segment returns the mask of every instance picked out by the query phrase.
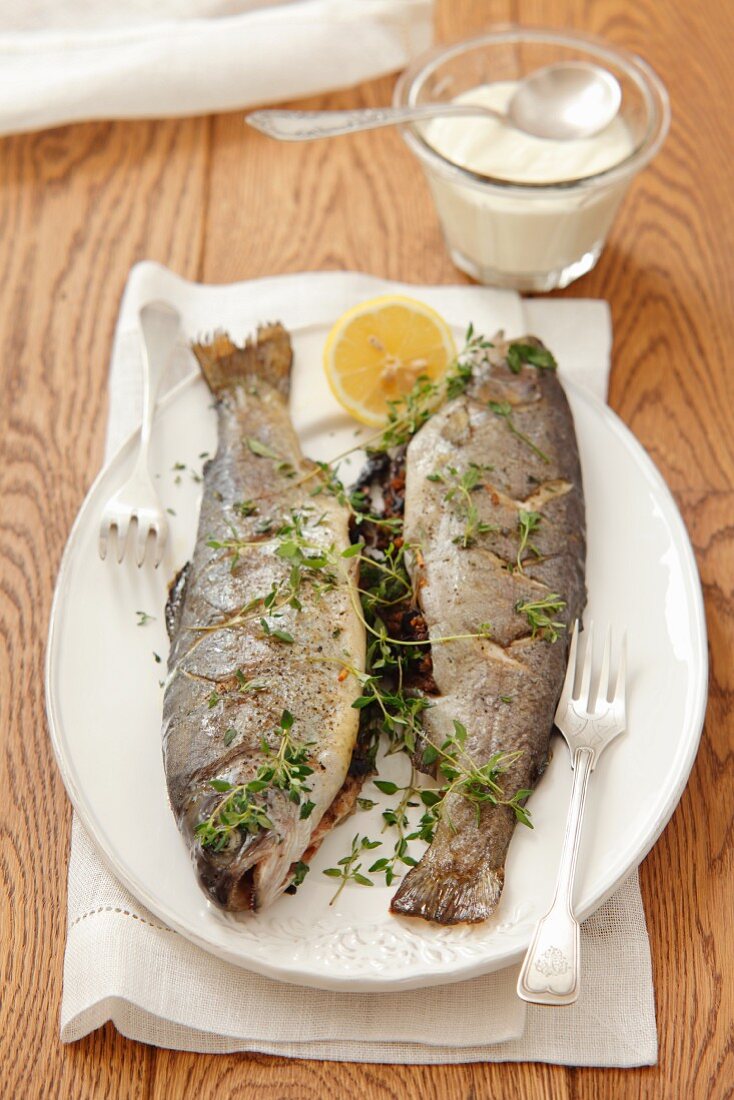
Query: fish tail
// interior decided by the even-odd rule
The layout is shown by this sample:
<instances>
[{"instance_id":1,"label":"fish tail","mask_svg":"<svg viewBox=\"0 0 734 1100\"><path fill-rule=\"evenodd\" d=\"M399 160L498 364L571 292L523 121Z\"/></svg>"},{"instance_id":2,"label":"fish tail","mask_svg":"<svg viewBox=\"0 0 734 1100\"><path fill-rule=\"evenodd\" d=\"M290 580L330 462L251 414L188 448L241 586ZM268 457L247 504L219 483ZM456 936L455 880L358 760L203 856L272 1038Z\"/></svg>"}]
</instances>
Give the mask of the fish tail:
<instances>
[{"instance_id":1,"label":"fish tail","mask_svg":"<svg viewBox=\"0 0 734 1100\"><path fill-rule=\"evenodd\" d=\"M289 393L293 354L289 335L280 323L259 326L255 340L248 339L244 346L237 346L225 332L216 333L209 342L193 343L192 349L211 392L218 397L230 390L258 380L266 382L276 389L286 398Z\"/></svg>"},{"instance_id":2,"label":"fish tail","mask_svg":"<svg viewBox=\"0 0 734 1100\"><path fill-rule=\"evenodd\" d=\"M504 884L504 868L481 867L474 875L467 876L466 871L450 871L442 868L439 874L433 864L429 852L417 866L411 869L402 882L390 905L391 912L418 917L443 924L478 923L488 918L497 906Z\"/></svg>"}]
</instances>

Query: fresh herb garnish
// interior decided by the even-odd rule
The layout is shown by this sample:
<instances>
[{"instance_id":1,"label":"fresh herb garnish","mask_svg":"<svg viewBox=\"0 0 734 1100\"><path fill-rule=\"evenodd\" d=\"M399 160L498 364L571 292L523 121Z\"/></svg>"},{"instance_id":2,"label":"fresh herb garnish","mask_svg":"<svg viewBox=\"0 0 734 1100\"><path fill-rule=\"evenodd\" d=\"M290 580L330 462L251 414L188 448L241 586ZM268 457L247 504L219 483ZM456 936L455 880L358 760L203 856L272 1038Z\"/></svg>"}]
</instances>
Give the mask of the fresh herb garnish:
<instances>
[{"instance_id":1,"label":"fresh herb garnish","mask_svg":"<svg viewBox=\"0 0 734 1100\"><path fill-rule=\"evenodd\" d=\"M267 458L278 461L282 461L282 457L265 444L255 438L247 437L246 440L247 445L251 452L257 456Z\"/></svg>"},{"instance_id":2,"label":"fresh herb garnish","mask_svg":"<svg viewBox=\"0 0 734 1100\"><path fill-rule=\"evenodd\" d=\"M273 637L278 640L287 644L294 644L294 637L289 632L279 628L272 628L265 617L260 618L260 624L264 634L269 637Z\"/></svg>"},{"instance_id":3,"label":"fresh herb garnish","mask_svg":"<svg viewBox=\"0 0 734 1100\"><path fill-rule=\"evenodd\" d=\"M467 548L473 545L478 535L496 530L493 524L480 520L478 509L472 495L485 487L482 478L483 474L491 470L491 466L472 463L462 472L450 464L428 475L428 480L444 484L448 488L443 498L448 502L453 502L458 515L464 520L464 529L462 535L455 537L453 542Z\"/></svg>"},{"instance_id":4,"label":"fresh herb garnish","mask_svg":"<svg viewBox=\"0 0 734 1100\"><path fill-rule=\"evenodd\" d=\"M528 446L544 462L549 463L550 459L528 436L517 428L512 417L512 406L507 402L501 402L489 401L488 406L492 412L505 420L508 430Z\"/></svg>"},{"instance_id":5,"label":"fresh herb garnish","mask_svg":"<svg viewBox=\"0 0 734 1100\"><path fill-rule=\"evenodd\" d=\"M237 731L235 727L229 727L226 731L224 735L224 746L227 747L233 742L237 735Z\"/></svg>"},{"instance_id":6,"label":"fresh herb garnish","mask_svg":"<svg viewBox=\"0 0 734 1100\"><path fill-rule=\"evenodd\" d=\"M451 400L463 394L472 378L475 365L486 357L486 351L493 345L482 336L474 332L473 325L469 325L466 333L464 346L441 381L433 382L425 376L420 376L409 393L393 402L389 402L388 423L377 441L369 446L368 450L385 451L408 442L444 401Z\"/></svg>"},{"instance_id":7,"label":"fresh herb garnish","mask_svg":"<svg viewBox=\"0 0 734 1100\"><path fill-rule=\"evenodd\" d=\"M267 685L261 681L253 679L248 681L241 669L237 669L234 674L237 682L237 690L242 693L258 693L267 690Z\"/></svg>"},{"instance_id":8,"label":"fresh herb garnish","mask_svg":"<svg viewBox=\"0 0 734 1100\"><path fill-rule=\"evenodd\" d=\"M507 356L507 362L511 371L516 374L520 373L523 363L532 365L539 369L548 369L553 370L557 369L557 362L549 350L544 347L519 342L515 342L509 345Z\"/></svg>"},{"instance_id":9,"label":"fresh herb garnish","mask_svg":"<svg viewBox=\"0 0 734 1100\"><path fill-rule=\"evenodd\" d=\"M566 630L566 625L562 621L554 620L552 616L556 615L566 607L566 602L557 594L551 593L543 599L535 601L519 601L516 605L516 611L525 615L531 630L531 638L538 636L551 643L556 643L561 631Z\"/></svg>"},{"instance_id":10,"label":"fresh herb garnish","mask_svg":"<svg viewBox=\"0 0 734 1100\"><path fill-rule=\"evenodd\" d=\"M466 749L467 731L463 724L454 719L454 732L439 746L432 743L426 746L422 760L427 767L436 764L437 773L446 780L446 785L437 791L431 793L439 797L430 808L428 815L437 821L445 816L451 828L452 824L448 814L447 801L450 796L457 795L474 807L478 824L481 817L482 807L486 804L506 806L513 810L518 821L532 828L529 812L520 804L533 792L527 789L521 789L507 799L498 780L522 754L522 750L509 753L494 753L484 765L477 764Z\"/></svg>"},{"instance_id":11,"label":"fresh herb garnish","mask_svg":"<svg viewBox=\"0 0 734 1100\"><path fill-rule=\"evenodd\" d=\"M302 807L310 803L301 800L311 790L306 781L314 769L308 764L310 743L298 743L291 734L294 721L292 714L284 709L278 731L280 737L277 751L273 751L265 741L262 746L266 760L258 769L255 778L247 783L234 786L227 781L217 778L210 780L212 789L227 794L207 819L198 824L195 831L202 846L219 852L228 846L237 832L253 834L273 826L260 796L267 790L278 790L283 792L291 802Z\"/></svg>"},{"instance_id":12,"label":"fresh herb garnish","mask_svg":"<svg viewBox=\"0 0 734 1100\"><path fill-rule=\"evenodd\" d=\"M310 866L300 859L294 866L294 873L291 886L296 887L301 885L310 870Z\"/></svg>"},{"instance_id":13,"label":"fresh herb garnish","mask_svg":"<svg viewBox=\"0 0 734 1100\"><path fill-rule=\"evenodd\" d=\"M138 621L136 625L141 627L152 621L155 621L155 616L153 616L144 611L136 611L135 613L138 617Z\"/></svg>"},{"instance_id":14,"label":"fresh herb garnish","mask_svg":"<svg viewBox=\"0 0 734 1100\"><path fill-rule=\"evenodd\" d=\"M530 540L530 535L538 529L542 518L540 513L533 511L528 511L520 509L518 513L519 544L516 561L517 570L523 573L523 556L526 549L537 557L541 557L540 553Z\"/></svg>"},{"instance_id":15,"label":"fresh herb garnish","mask_svg":"<svg viewBox=\"0 0 734 1100\"><path fill-rule=\"evenodd\" d=\"M358 833L352 840L350 853L337 861L337 866L325 869L322 873L329 877L340 879L340 883L329 904L334 904L348 882L354 882L360 885L370 887L374 885L372 881L363 874L361 862L357 862L362 852L379 847L380 841L372 841L366 836L360 837Z\"/></svg>"}]
</instances>

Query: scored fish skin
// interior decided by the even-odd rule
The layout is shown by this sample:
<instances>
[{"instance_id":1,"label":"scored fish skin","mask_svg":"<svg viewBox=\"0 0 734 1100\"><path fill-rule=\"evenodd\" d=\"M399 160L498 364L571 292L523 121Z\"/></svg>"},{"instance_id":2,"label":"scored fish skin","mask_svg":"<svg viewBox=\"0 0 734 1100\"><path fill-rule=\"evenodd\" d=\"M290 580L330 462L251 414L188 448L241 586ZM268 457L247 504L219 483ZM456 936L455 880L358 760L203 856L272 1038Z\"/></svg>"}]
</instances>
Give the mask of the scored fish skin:
<instances>
[{"instance_id":1,"label":"scored fish skin","mask_svg":"<svg viewBox=\"0 0 734 1100\"><path fill-rule=\"evenodd\" d=\"M439 692L422 715L424 736L439 747L454 731L455 719L468 730L466 751L479 767L497 753L519 753L499 780L506 799L522 789L532 789L545 766L555 710L565 674L570 623L582 614L585 603L585 516L580 464L571 411L555 371L523 365L518 374L509 369L506 358L508 344L496 338L486 366L477 369L466 393L444 405L414 436L407 450L404 537L407 545L419 548L412 556L411 572L432 643L433 676ZM432 843L419 864L408 872L391 903L391 911L448 924L484 921L496 907L503 886L505 857L517 821L511 808L483 803L477 820L476 808L457 792L447 797ZM493 527L462 546L467 520L456 500L446 501L446 483L428 478L452 465L460 476L473 462L483 468L479 487L470 494L480 520ZM552 617L566 626L554 644L539 635L532 639L527 617L516 608L519 602L539 600L551 593L560 594L566 606ZM525 550L522 572L517 569L519 509L540 513L542 519L530 539L538 554ZM511 424L545 454L545 459L509 428L508 419L489 408L489 402L511 406ZM488 620L490 637L437 642L438 638L478 633ZM541 346L533 337L521 342Z\"/></svg>"},{"instance_id":2,"label":"scored fish skin","mask_svg":"<svg viewBox=\"0 0 734 1100\"><path fill-rule=\"evenodd\" d=\"M348 510L327 492L314 497L314 464L303 457L288 413L287 400L292 353L287 332L279 324L259 330L257 342L238 349L224 335L194 349L205 378L217 398L218 451L205 468L202 505L193 559L173 586L166 617L171 643L163 711L163 746L167 784L175 818L193 854L200 882L213 902L231 911L268 906L291 882L294 865L319 841L325 829L351 808L345 782L358 730L359 712L351 707L361 690L356 677L340 675L342 660L362 670L365 646L363 625L355 609L356 559L339 557L349 545ZM299 744L309 743L308 800L315 804L310 816L301 820L299 807L286 792L269 786L256 796L274 826L248 835L236 828L231 843L221 852L202 846L195 829L227 795L211 787L214 777L238 786L250 782L267 759L262 742L277 752L284 710L293 715L292 737ZM277 618L259 604L247 611L238 625L220 625L289 576L291 562L278 556L276 532L297 514L309 545L329 553L335 585L321 593L306 579L297 594L303 609L281 606ZM251 546L242 547L233 569L233 554L207 544L232 538L231 524ZM264 615L270 628L293 637L292 644L264 631L260 620ZM279 461L252 452L248 439L276 454ZM235 505L251 500L255 510L248 516ZM271 531L261 530L267 520L273 521Z\"/></svg>"}]
</instances>

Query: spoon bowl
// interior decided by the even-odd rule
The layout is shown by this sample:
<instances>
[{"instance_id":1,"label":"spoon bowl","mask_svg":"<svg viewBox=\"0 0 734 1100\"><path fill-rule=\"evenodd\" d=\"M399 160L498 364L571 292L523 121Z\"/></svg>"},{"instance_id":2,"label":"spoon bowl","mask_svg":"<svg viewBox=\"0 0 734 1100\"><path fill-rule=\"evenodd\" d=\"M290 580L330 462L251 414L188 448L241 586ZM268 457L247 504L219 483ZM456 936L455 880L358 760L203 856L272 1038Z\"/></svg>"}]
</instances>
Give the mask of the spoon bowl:
<instances>
[{"instance_id":1,"label":"spoon bowl","mask_svg":"<svg viewBox=\"0 0 734 1100\"><path fill-rule=\"evenodd\" d=\"M518 129L537 137L556 140L576 140L590 137L606 128L616 116L621 104L621 88L615 77L605 69L591 63L579 61L570 61L547 66L534 71L521 81L509 104L508 119Z\"/></svg>"}]
</instances>

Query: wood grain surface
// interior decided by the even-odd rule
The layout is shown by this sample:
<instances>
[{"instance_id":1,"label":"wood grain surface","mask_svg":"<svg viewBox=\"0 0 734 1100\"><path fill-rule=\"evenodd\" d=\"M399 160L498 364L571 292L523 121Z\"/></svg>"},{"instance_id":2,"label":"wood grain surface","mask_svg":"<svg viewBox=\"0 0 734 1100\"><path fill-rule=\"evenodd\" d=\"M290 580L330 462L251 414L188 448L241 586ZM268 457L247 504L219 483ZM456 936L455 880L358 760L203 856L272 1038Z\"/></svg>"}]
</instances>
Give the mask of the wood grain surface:
<instances>
[{"instance_id":1,"label":"wood grain surface","mask_svg":"<svg viewBox=\"0 0 734 1100\"><path fill-rule=\"evenodd\" d=\"M396 133L385 131L304 146L277 146L242 126L241 113L191 120L88 124L6 139L0 143L0 757L0 1097L263 1098L359 1097L368 1100L462 1100L491 1097L615 1100L619 1097L722 1098L734 1095L734 977L732 840L734 695L734 214L730 163L734 140L734 5L705 0L442 0L436 13L439 37L459 37L498 20L575 27L598 33L647 57L671 90L674 122L668 142L654 164L635 182L597 269L563 294L610 299L615 343L610 399L665 474L689 526L704 584L711 653L711 697L702 747L678 811L640 871L653 955L660 1042L658 1067L623 1071L508 1064L441 1067L394 1067L293 1061L257 1056L202 1056L156 1050L122 1039L110 1026L68 1048L58 1042L70 810L48 746L43 699L44 644L55 575L71 523L101 460L107 405L106 375L112 331L129 265L142 258L159 259L187 277L214 282L303 269L352 268L415 282L462 281L448 259L424 182ZM329 107L379 104L390 100L392 77L302 104Z\"/></svg>"}]
</instances>

